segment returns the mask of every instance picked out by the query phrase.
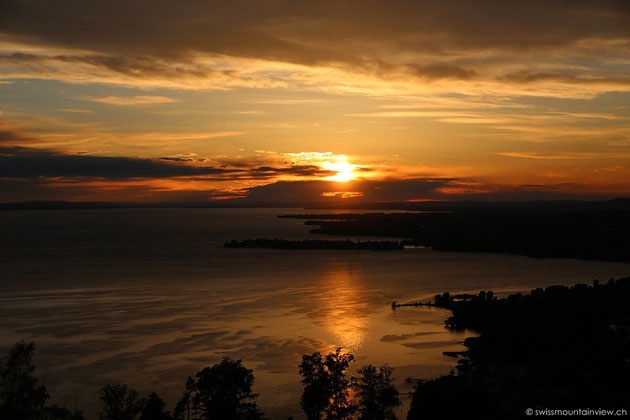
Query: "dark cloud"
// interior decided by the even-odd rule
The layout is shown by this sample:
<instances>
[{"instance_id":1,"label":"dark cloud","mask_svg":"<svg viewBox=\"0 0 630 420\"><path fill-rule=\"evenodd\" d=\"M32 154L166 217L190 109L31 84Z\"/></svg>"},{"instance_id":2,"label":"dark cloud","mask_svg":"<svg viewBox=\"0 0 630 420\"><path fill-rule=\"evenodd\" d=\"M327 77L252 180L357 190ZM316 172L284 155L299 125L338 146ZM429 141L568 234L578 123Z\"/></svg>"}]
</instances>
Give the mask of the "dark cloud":
<instances>
[{"instance_id":1,"label":"dark cloud","mask_svg":"<svg viewBox=\"0 0 630 420\"><path fill-rule=\"evenodd\" d=\"M20 142L25 142L31 139L18 132L13 130L4 130L0 128L0 144L5 143L5 144L10 143L12 144Z\"/></svg>"},{"instance_id":2,"label":"dark cloud","mask_svg":"<svg viewBox=\"0 0 630 420\"><path fill-rule=\"evenodd\" d=\"M171 161L176 162L191 162L195 160L191 158L189 158L171 157L160 157L159 160Z\"/></svg>"},{"instance_id":3,"label":"dark cloud","mask_svg":"<svg viewBox=\"0 0 630 420\"><path fill-rule=\"evenodd\" d=\"M320 204L349 205L364 203L393 202L433 200L470 200L511 201L554 200L566 199L589 200L612 198L620 195L614 190L601 190L596 195L588 185L569 183L511 186L478 184L470 189L461 186L461 180L450 178L420 178L414 179L367 180L342 183L327 181L282 181L252 188L247 191L247 197L237 202L267 205L278 204L316 205ZM343 192L353 192L361 194L348 198L343 198ZM448 193L443 190L450 189Z\"/></svg>"},{"instance_id":4,"label":"dark cloud","mask_svg":"<svg viewBox=\"0 0 630 420\"><path fill-rule=\"evenodd\" d=\"M294 165L294 166L279 168L275 167L263 166L250 170L255 173L268 174L289 174L299 176L317 176L321 177L332 176L336 174L336 172L323 169L321 167L313 165Z\"/></svg>"},{"instance_id":5,"label":"dark cloud","mask_svg":"<svg viewBox=\"0 0 630 420\"><path fill-rule=\"evenodd\" d=\"M521 83L532 83L542 81L548 81L575 84L603 84L626 85L630 85L630 77L585 77L573 75L560 74L542 73L518 72L501 77L500 80Z\"/></svg>"},{"instance_id":6,"label":"dark cloud","mask_svg":"<svg viewBox=\"0 0 630 420\"><path fill-rule=\"evenodd\" d=\"M60 62L76 64L86 64L107 69L119 73L140 78L152 76L169 77L176 77L189 76L201 78L212 76L214 72L206 67L189 63L185 65L169 62L146 56L130 55L39 55L27 53L11 53L13 54L0 55L0 62L10 62L13 64L32 65L52 63L56 61Z\"/></svg>"},{"instance_id":7,"label":"dark cloud","mask_svg":"<svg viewBox=\"0 0 630 420\"><path fill-rule=\"evenodd\" d=\"M85 57L57 56L59 60L79 61L138 76L156 73L172 75L184 72L205 76L207 69L172 66L173 62L183 63L194 52L277 60L311 65L324 64L372 68L378 72L397 66L421 77L430 78L454 77L466 79L475 76L475 70L420 58L411 63L401 63L398 59L384 65L394 56L412 57L427 54L448 59L453 52L485 50L528 51L569 45L581 40L627 39L630 35L630 3L624 0L570 0L514 2L499 0L411 0L388 2L377 0L351 0L342 2L330 0L307 1L279 0L264 2L237 0L233 2L199 0L175 3L164 0L157 0L150 3L135 0L112 0L107 2L84 0L53 2L42 0L4 0L0 6L0 33L24 42L49 44L93 51ZM25 54L12 59L34 60Z\"/></svg>"},{"instance_id":8,"label":"dark cloud","mask_svg":"<svg viewBox=\"0 0 630 420\"><path fill-rule=\"evenodd\" d=\"M248 189L247 200L252 202L264 204L277 203L299 203L303 204L340 201L348 202L372 202L403 201L417 199L438 198L443 196L437 190L442 187L449 185L453 180L447 179L405 179L401 180L364 180L342 183L327 181L281 181ZM361 193L352 198L341 198L343 192Z\"/></svg>"},{"instance_id":9,"label":"dark cloud","mask_svg":"<svg viewBox=\"0 0 630 420\"><path fill-rule=\"evenodd\" d=\"M159 178L184 176L227 174L241 171L236 169L224 169L207 166L202 167L164 162L159 160L123 157L112 157L64 154L52 151L20 147L0 147L0 177L13 178L62 177L92 177L112 179L139 178Z\"/></svg>"},{"instance_id":10,"label":"dark cloud","mask_svg":"<svg viewBox=\"0 0 630 420\"><path fill-rule=\"evenodd\" d=\"M186 177L192 180L197 179L203 181L225 181L241 179L254 180L264 180L280 175L305 176L329 176L335 173L313 165L298 165L283 167L262 166L258 167L247 167L246 162L239 168L234 168L199 165L204 161L177 157L164 157L157 159L99 156L80 154L65 154L57 151L16 146L0 147L0 178L14 178L33 179L42 177L47 178L101 178L113 180L122 180L132 178L155 178Z\"/></svg>"},{"instance_id":11,"label":"dark cloud","mask_svg":"<svg viewBox=\"0 0 630 420\"><path fill-rule=\"evenodd\" d=\"M424 77L430 79L454 78L457 79L471 79L478 75L474 70L466 69L458 66L443 64L432 64L423 66L413 65L409 66L411 73L417 76Z\"/></svg>"},{"instance_id":12,"label":"dark cloud","mask_svg":"<svg viewBox=\"0 0 630 420\"><path fill-rule=\"evenodd\" d=\"M477 71L452 64L436 62L434 63L421 63L393 64L386 61L380 58L357 58L351 59L348 56L349 62L343 63L334 62L329 64L335 67L339 67L346 70L376 75L385 79L402 75L406 75L430 80L454 78L457 79L471 79L477 76Z\"/></svg>"}]
</instances>

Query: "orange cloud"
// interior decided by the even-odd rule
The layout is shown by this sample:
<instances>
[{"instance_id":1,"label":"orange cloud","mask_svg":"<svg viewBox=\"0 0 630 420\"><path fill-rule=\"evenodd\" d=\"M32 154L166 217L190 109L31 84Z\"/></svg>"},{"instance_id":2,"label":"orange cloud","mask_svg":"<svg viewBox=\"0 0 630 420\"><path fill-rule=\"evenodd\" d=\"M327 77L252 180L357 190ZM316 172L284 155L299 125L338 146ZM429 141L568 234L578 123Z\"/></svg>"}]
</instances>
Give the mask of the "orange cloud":
<instances>
[{"instance_id":1,"label":"orange cloud","mask_svg":"<svg viewBox=\"0 0 630 420\"><path fill-rule=\"evenodd\" d=\"M112 105L127 106L137 105L158 104L171 103L176 102L176 99L160 96L134 96L130 97L112 96L106 96L104 97L85 97L80 99L96 102Z\"/></svg>"}]
</instances>

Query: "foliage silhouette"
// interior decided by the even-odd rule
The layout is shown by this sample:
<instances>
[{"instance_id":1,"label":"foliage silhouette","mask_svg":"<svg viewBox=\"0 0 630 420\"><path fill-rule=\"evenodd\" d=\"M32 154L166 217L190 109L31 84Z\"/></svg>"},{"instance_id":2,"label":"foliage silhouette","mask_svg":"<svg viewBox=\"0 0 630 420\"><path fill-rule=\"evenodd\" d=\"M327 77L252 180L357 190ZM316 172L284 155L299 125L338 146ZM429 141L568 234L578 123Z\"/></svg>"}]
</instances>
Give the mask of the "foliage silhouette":
<instances>
[{"instance_id":1,"label":"foliage silhouette","mask_svg":"<svg viewBox=\"0 0 630 420\"><path fill-rule=\"evenodd\" d=\"M218 419L251 420L262 419L263 415L258 408L254 400L258 394L252 394L254 379L253 371L244 367L239 359L234 361L226 357L219 363L210 368L206 367L197 373L195 378L189 378L186 384L186 393L176 408L175 413L178 418L203 419ZM187 408L192 406L192 416Z\"/></svg>"},{"instance_id":2,"label":"foliage silhouette","mask_svg":"<svg viewBox=\"0 0 630 420\"><path fill-rule=\"evenodd\" d=\"M99 390L99 397L103 405L103 409L98 415L101 420L135 420L137 416L141 413L145 405L145 400L138 398L138 392L124 384L108 384Z\"/></svg>"},{"instance_id":3,"label":"foliage silhouette","mask_svg":"<svg viewBox=\"0 0 630 420\"><path fill-rule=\"evenodd\" d=\"M396 416L393 409L401 404L400 400L398 397L399 393L394 384L392 375L393 369L387 365L383 365L378 369L371 365L361 367L357 372L360 376L355 384L355 388L359 397L359 411L361 420L395 420Z\"/></svg>"},{"instance_id":4,"label":"foliage silhouette","mask_svg":"<svg viewBox=\"0 0 630 420\"><path fill-rule=\"evenodd\" d=\"M464 343L468 350L463 354L467 357L459 361L457 376L448 376L417 384L408 418L461 418L457 406L464 406L468 417L492 419L519 418L528 407L575 407L577 403L583 407L617 408L627 406L627 379L630 375L628 356L630 352L630 277L601 284L596 280L592 286L578 284L571 287L553 286L533 290L528 294L517 293L501 299L490 292L481 292L477 295L440 296L440 304L454 312L446 323L449 328L466 328L479 332L480 336L467 338Z\"/></svg>"},{"instance_id":5,"label":"foliage silhouette","mask_svg":"<svg viewBox=\"0 0 630 420\"><path fill-rule=\"evenodd\" d=\"M325 368L322 356L319 352L309 355L304 355L299 366L299 372L304 378L300 381L304 386L304 391L301 398L301 406L309 420L319 420L322 414L328 405L331 397L328 380L328 373Z\"/></svg>"},{"instance_id":6,"label":"foliage silhouette","mask_svg":"<svg viewBox=\"0 0 630 420\"><path fill-rule=\"evenodd\" d=\"M191 419L191 393L194 386L194 380L189 377L186 383L185 391L180 399L177 403L173 411L173 417L177 420L187 420Z\"/></svg>"},{"instance_id":7,"label":"foliage silhouette","mask_svg":"<svg viewBox=\"0 0 630 420\"><path fill-rule=\"evenodd\" d=\"M80 410L71 411L65 407L61 407L56 404L45 407L42 415L40 420L85 420L85 418Z\"/></svg>"},{"instance_id":8,"label":"foliage silhouette","mask_svg":"<svg viewBox=\"0 0 630 420\"><path fill-rule=\"evenodd\" d=\"M32 362L32 357L34 350L34 344L21 341L13 346L8 355L3 357L0 363L0 418L10 420L14 419L18 420L36 418L40 418L44 410L45 404L49 397L47 390L44 386L38 386L38 380L33 375L35 368Z\"/></svg>"},{"instance_id":9,"label":"foliage silhouette","mask_svg":"<svg viewBox=\"0 0 630 420\"><path fill-rule=\"evenodd\" d=\"M144 406L140 414L139 420L169 420L173 418L165 409L166 403L153 391L145 400Z\"/></svg>"},{"instance_id":10,"label":"foliage silhouette","mask_svg":"<svg viewBox=\"0 0 630 420\"><path fill-rule=\"evenodd\" d=\"M456 420L470 418L477 418L489 420L511 418L513 417L500 417L496 405L492 403L488 394L483 388L472 386L462 377L453 374L427 381L420 381L415 388L410 409L407 416L407 420L424 419L437 419Z\"/></svg>"},{"instance_id":11,"label":"foliage silhouette","mask_svg":"<svg viewBox=\"0 0 630 420\"><path fill-rule=\"evenodd\" d=\"M31 419L46 420L83 420L84 418L80 411L72 411L58 405L46 406L49 395L45 386L37 386L38 380L33 374L36 368L33 363L34 343L19 341L11 348L8 354L0 360L0 419L7 420L27 420Z\"/></svg>"},{"instance_id":12,"label":"foliage silhouette","mask_svg":"<svg viewBox=\"0 0 630 420\"><path fill-rule=\"evenodd\" d=\"M341 348L337 348L335 352L331 352L323 358L319 352L303 356L299 368L300 374L303 378L301 382L304 386L304 390L301 400L301 405L309 420L320 419L322 414L326 415L325 419L338 420L351 418L356 411L356 405L349 399L349 392L352 387L352 379L348 379L344 373L354 359L353 354L341 353Z\"/></svg>"}]
</instances>

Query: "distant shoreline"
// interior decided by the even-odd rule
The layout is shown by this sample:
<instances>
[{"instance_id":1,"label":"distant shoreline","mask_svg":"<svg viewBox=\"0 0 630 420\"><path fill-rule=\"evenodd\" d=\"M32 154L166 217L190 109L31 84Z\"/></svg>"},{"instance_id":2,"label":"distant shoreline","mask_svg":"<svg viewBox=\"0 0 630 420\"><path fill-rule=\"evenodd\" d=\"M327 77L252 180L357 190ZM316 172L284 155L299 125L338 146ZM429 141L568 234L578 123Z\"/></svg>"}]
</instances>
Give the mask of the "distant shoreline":
<instances>
[{"instance_id":1,"label":"distant shoreline","mask_svg":"<svg viewBox=\"0 0 630 420\"><path fill-rule=\"evenodd\" d=\"M232 240L224 243L224 247L229 248L256 248L273 249L296 250L311 250L315 249L328 250L358 250L381 251L388 251L403 250L404 246L401 242L395 241L371 241L331 240L290 240L257 238L259 239L247 239L242 241Z\"/></svg>"},{"instance_id":2,"label":"distant shoreline","mask_svg":"<svg viewBox=\"0 0 630 420\"><path fill-rule=\"evenodd\" d=\"M560 200L538 201L442 201L420 202L378 202L362 203L332 202L327 204L302 202L250 202L240 199L186 202L106 202L46 200L0 203L0 211L43 210L129 209L134 208L284 208L299 208L319 210L332 210L363 211L367 210L380 211L402 210L408 211L483 211L491 209L505 211L523 210L527 211L534 210L566 209L579 210L606 209L623 209L630 210L630 196L597 201Z\"/></svg>"}]
</instances>

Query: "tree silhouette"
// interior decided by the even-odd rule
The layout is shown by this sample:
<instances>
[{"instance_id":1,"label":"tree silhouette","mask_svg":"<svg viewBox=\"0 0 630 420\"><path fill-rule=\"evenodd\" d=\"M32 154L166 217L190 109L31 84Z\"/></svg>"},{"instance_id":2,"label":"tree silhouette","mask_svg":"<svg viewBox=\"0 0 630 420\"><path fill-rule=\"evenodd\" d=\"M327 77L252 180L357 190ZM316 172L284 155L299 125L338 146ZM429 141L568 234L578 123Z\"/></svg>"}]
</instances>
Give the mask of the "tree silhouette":
<instances>
[{"instance_id":1,"label":"tree silhouette","mask_svg":"<svg viewBox=\"0 0 630 420\"><path fill-rule=\"evenodd\" d=\"M173 411L173 415L176 420L191 420L191 393L195 383L193 379L189 377L186 383L186 389L183 394L181 398L176 405Z\"/></svg>"},{"instance_id":2,"label":"tree silhouette","mask_svg":"<svg viewBox=\"0 0 630 420\"><path fill-rule=\"evenodd\" d=\"M349 392L352 384L351 380L347 379L344 373L348 368L350 363L354 361L354 355L348 353L344 354L341 353L341 348L337 348L335 352L327 354L325 360L325 365L329 373L331 388L331 400L329 405L326 410L327 419L335 420L350 419L356 410L356 406L350 401Z\"/></svg>"},{"instance_id":3,"label":"tree silhouette","mask_svg":"<svg viewBox=\"0 0 630 420\"><path fill-rule=\"evenodd\" d=\"M45 404L49 397L46 387L37 385L38 380L33 375L35 368L32 361L34 349L34 344L21 341L13 346L8 355L3 357L0 361L0 418L8 420L21 420L41 418L45 408Z\"/></svg>"},{"instance_id":4,"label":"tree silhouette","mask_svg":"<svg viewBox=\"0 0 630 420\"><path fill-rule=\"evenodd\" d=\"M324 411L330 403L331 393L328 378L328 373L325 367L321 354L317 352L310 355L303 355L301 364L299 366L299 372L304 378L300 381L304 386L304 390L301 399L301 406L309 420L319 420Z\"/></svg>"},{"instance_id":5,"label":"tree silhouette","mask_svg":"<svg viewBox=\"0 0 630 420\"><path fill-rule=\"evenodd\" d=\"M393 368L387 365L383 365L378 369L371 365L366 365L356 372L361 375L355 385L359 399L360 420L392 420L396 419L393 409L401 404L398 397L399 393L394 385L392 376Z\"/></svg>"},{"instance_id":6,"label":"tree silhouette","mask_svg":"<svg viewBox=\"0 0 630 420\"><path fill-rule=\"evenodd\" d=\"M99 397L103 404L103 408L99 415L100 420L135 420L138 415L142 412L146 400L138 398L138 392L124 384L108 384L99 390Z\"/></svg>"},{"instance_id":7,"label":"tree silhouette","mask_svg":"<svg viewBox=\"0 0 630 420\"><path fill-rule=\"evenodd\" d=\"M471 383L464 377L451 374L430 380L418 382L415 386L410 407L407 416L407 420L438 419L451 419L482 418L488 420L495 420L515 417L498 414L496 407L489 399L488 393Z\"/></svg>"},{"instance_id":8,"label":"tree silhouette","mask_svg":"<svg viewBox=\"0 0 630 420\"><path fill-rule=\"evenodd\" d=\"M165 409L166 403L153 391L145 400L144 406L140 414L139 420L169 420L173 418Z\"/></svg>"},{"instance_id":9,"label":"tree silhouette","mask_svg":"<svg viewBox=\"0 0 630 420\"><path fill-rule=\"evenodd\" d=\"M186 385L187 389L176 410L178 415L182 416L185 411L185 407L192 402L193 415L192 419L220 419L249 420L262 419L263 415L259 410L254 400L258 396L252 393L252 388L254 381L253 371L244 367L240 360L234 361L226 357L218 364L203 369L197 373L195 378L189 378Z\"/></svg>"},{"instance_id":10,"label":"tree silhouette","mask_svg":"<svg viewBox=\"0 0 630 420\"><path fill-rule=\"evenodd\" d=\"M53 405L45 407L42 415L40 420L85 420L85 418L80 410L71 411L65 407L61 407L54 403Z\"/></svg>"},{"instance_id":11,"label":"tree silhouette","mask_svg":"<svg viewBox=\"0 0 630 420\"><path fill-rule=\"evenodd\" d=\"M303 356L300 366L300 373L303 377L301 382L304 386L304 391L301 400L301 405L309 420L319 420L322 414L326 414L326 419L335 420L350 419L356 410L356 406L349 399L349 394L352 384L351 380L346 377L344 372L348 369L350 363L354 361L354 355L347 353L341 353L341 348L337 348L335 352L331 352L323 358L319 352Z\"/></svg>"}]
</instances>

